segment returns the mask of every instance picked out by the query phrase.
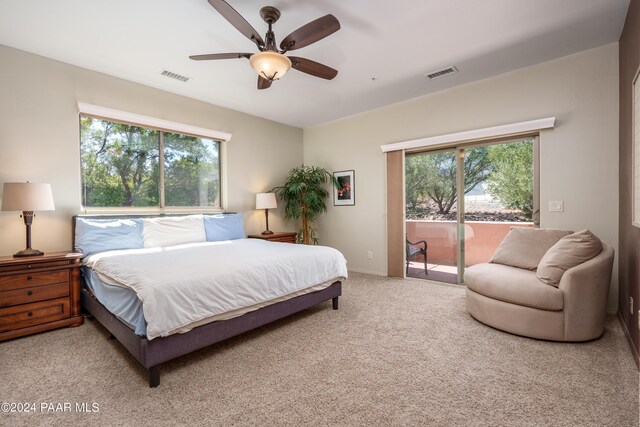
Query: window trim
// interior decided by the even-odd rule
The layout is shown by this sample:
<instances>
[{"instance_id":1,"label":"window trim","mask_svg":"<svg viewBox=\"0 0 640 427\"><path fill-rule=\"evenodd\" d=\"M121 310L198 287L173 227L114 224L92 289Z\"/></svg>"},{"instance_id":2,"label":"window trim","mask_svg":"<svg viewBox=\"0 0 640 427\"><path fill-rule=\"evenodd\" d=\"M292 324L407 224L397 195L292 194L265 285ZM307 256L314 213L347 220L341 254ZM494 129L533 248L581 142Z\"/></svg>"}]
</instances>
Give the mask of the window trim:
<instances>
[{"instance_id":1,"label":"window trim","mask_svg":"<svg viewBox=\"0 0 640 427\"><path fill-rule=\"evenodd\" d=\"M133 214L138 213L142 214L149 213L210 213L225 212L227 201L226 168L226 143L231 138L231 134L192 126L119 111L78 102L79 106L87 106L117 113L123 118L126 114L130 118L142 118L148 121L145 123L122 120L118 118L85 113L81 109L78 118L86 117L150 129L158 131L159 152L160 160L159 206L147 207L87 207L82 204L82 179L81 150L79 150L80 182L81 189L80 194L80 211L87 214ZM213 140L218 143L218 148L220 191L220 206L216 207L210 206L165 206L164 181L164 132L172 133ZM151 119L158 123L176 125L172 128L153 126L149 125ZM217 134L224 135L228 139L222 139L211 136ZM79 133L79 149L82 143ZM198 133L189 132L186 130L197 131Z\"/></svg>"},{"instance_id":2,"label":"window trim","mask_svg":"<svg viewBox=\"0 0 640 427\"><path fill-rule=\"evenodd\" d=\"M223 142L229 141L233 135L226 132L204 128L172 121L142 115L94 105L78 101L79 115L91 117L98 119L113 121L124 124L143 127L161 131L211 139Z\"/></svg>"},{"instance_id":3,"label":"window trim","mask_svg":"<svg viewBox=\"0 0 640 427\"><path fill-rule=\"evenodd\" d=\"M433 149L441 147L446 148L469 143L476 143L488 140L493 140L497 138L518 138L532 134L538 134L541 130L554 128L556 119L554 116L546 118L491 127L465 131L442 135L422 138L401 142L387 144L380 146L382 153L399 150L412 150L416 149L423 150Z\"/></svg>"}]
</instances>

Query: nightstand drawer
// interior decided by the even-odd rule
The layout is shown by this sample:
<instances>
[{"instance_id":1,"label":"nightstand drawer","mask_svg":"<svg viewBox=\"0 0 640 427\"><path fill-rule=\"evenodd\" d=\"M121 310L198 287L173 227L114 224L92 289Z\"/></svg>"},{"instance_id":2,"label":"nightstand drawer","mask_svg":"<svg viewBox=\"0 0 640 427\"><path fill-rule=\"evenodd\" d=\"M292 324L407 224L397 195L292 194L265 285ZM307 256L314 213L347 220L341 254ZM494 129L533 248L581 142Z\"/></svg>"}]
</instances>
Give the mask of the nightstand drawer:
<instances>
[{"instance_id":1,"label":"nightstand drawer","mask_svg":"<svg viewBox=\"0 0 640 427\"><path fill-rule=\"evenodd\" d=\"M61 298L61 299L45 301L30 304L26 304L0 309L0 332L54 321L66 318L70 316L70 304L68 298Z\"/></svg>"},{"instance_id":2,"label":"nightstand drawer","mask_svg":"<svg viewBox=\"0 0 640 427\"><path fill-rule=\"evenodd\" d=\"M0 276L0 291L5 291L24 288L54 284L65 282L68 283L69 279L69 269L60 269L51 271L28 273L19 274L4 276Z\"/></svg>"},{"instance_id":3,"label":"nightstand drawer","mask_svg":"<svg viewBox=\"0 0 640 427\"><path fill-rule=\"evenodd\" d=\"M275 242L296 243L297 233L295 232L275 232L271 234L251 234L246 237L253 238Z\"/></svg>"},{"instance_id":4,"label":"nightstand drawer","mask_svg":"<svg viewBox=\"0 0 640 427\"><path fill-rule=\"evenodd\" d=\"M25 263L16 264L16 260L13 264L5 265L0 265L0 273L13 271L20 270L24 271L24 270L47 269L58 267L66 266L70 265L70 260L63 260L59 261L51 261L45 262L37 261Z\"/></svg>"},{"instance_id":5,"label":"nightstand drawer","mask_svg":"<svg viewBox=\"0 0 640 427\"><path fill-rule=\"evenodd\" d=\"M69 295L69 283L57 283L59 284L32 287L0 292L0 307L7 307L13 305L25 304L50 299L65 297Z\"/></svg>"},{"instance_id":6,"label":"nightstand drawer","mask_svg":"<svg viewBox=\"0 0 640 427\"><path fill-rule=\"evenodd\" d=\"M269 241L276 242L295 243L295 235L293 236L275 237L276 238L269 239Z\"/></svg>"}]
</instances>

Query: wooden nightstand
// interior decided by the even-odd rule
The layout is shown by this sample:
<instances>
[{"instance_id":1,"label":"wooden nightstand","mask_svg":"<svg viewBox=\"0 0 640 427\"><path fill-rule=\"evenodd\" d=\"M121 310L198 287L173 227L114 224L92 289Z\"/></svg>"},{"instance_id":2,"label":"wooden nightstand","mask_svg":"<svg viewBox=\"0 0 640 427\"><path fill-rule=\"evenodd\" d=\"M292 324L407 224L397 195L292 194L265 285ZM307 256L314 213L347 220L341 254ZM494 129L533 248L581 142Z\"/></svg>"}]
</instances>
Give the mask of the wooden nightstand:
<instances>
[{"instance_id":1,"label":"wooden nightstand","mask_svg":"<svg viewBox=\"0 0 640 427\"><path fill-rule=\"evenodd\" d=\"M272 234L265 235L261 234L256 234L248 235L249 238L254 238L266 240L271 241L283 242L288 243L296 243L297 232L275 232Z\"/></svg>"},{"instance_id":2,"label":"wooden nightstand","mask_svg":"<svg viewBox=\"0 0 640 427\"><path fill-rule=\"evenodd\" d=\"M80 313L80 271L82 254L66 252L53 252L38 256L20 258L8 257L0 257L0 341L6 340L62 327L83 325L84 318Z\"/></svg>"}]
</instances>

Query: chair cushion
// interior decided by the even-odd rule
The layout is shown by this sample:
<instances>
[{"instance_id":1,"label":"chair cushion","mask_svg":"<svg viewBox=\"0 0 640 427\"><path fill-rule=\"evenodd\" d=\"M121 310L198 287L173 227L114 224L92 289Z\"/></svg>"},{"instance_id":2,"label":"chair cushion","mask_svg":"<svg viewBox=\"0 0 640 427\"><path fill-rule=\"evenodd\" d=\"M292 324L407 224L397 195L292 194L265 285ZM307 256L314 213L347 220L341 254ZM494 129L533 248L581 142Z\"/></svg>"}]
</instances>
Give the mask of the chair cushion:
<instances>
[{"instance_id":1,"label":"chair cushion","mask_svg":"<svg viewBox=\"0 0 640 427\"><path fill-rule=\"evenodd\" d=\"M550 229L541 229L518 227L512 227L500 244L489 262L493 263L500 264L532 270L536 270L541 259L549 249L562 238L570 234L570 231Z\"/></svg>"},{"instance_id":2,"label":"chair cushion","mask_svg":"<svg viewBox=\"0 0 640 427\"><path fill-rule=\"evenodd\" d=\"M468 288L484 296L510 303L546 310L558 311L563 309L563 292L538 280L535 272L527 270L499 264L484 263L475 265L466 269L464 275L464 282Z\"/></svg>"},{"instance_id":3,"label":"chair cushion","mask_svg":"<svg viewBox=\"0 0 640 427\"><path fill-rule=\"evenodd\" d=\"M558 287L563 273L569 269L585 262L599 254L602 249L602 244L600 240L588 230L585 229L562 238L548 250L541 260L536 273L539 280L547 284Z\"/></svg>"},{"instance_id":4,"label":"chair cushion","mask_svg":"<svg viewBox=\"0 0 640 427\"><path fill-rule=\"evenodd\" d=\"M422 247L409 247L409 255L412 256L420 253L424 253L424 248Z\"/></svg>"}]
</instances>

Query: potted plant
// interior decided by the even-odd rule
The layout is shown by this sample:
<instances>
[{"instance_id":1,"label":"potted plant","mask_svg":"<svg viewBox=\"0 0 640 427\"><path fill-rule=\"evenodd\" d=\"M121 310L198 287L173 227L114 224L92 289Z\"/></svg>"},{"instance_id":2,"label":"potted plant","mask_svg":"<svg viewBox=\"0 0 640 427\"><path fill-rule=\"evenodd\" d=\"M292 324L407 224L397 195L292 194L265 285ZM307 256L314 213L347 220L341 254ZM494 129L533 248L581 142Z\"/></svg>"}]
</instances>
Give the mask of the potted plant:
<instances>
[{"instance_id":1,"label":"potted plant","mask_svg":"<svg viewBox=\"0 0 640 427\"><path fill-rule=\"evenodd\" d=\"M324 168L303 165L290 170L284 185L276 187L273 190L285 203L285 219L302 219L302 226L299 234L298 241L304 244L319 244L312 224L322 212L326 211L325 199L329 196L329 191L325 188L327 181L339 189L339 184L336 178Z\"/></svg>"}]
</instances>

